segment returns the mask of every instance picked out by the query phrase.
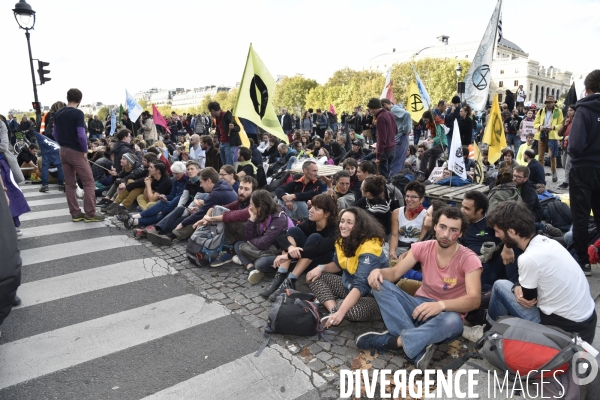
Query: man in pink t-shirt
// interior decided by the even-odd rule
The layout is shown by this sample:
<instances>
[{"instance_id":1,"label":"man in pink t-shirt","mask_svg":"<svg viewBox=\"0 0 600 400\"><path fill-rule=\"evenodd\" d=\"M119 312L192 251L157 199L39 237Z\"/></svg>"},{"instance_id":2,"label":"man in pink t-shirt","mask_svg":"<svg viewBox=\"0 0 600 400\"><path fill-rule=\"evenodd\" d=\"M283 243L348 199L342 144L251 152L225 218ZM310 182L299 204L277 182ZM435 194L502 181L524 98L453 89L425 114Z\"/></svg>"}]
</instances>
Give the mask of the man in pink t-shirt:
<instances>
[{"instance_id":1,"label":"man in pink t-shirt","mask_svg":"<svg viewBox=\"0 0 600 400\"><path fill-rule=\"evenodd\" d=\"M452 207L443 207L434 214L433 222L436 239L413 244L405 258L392 268L376 269L371 272L368 280L388 331L382 333L368 332L358 337L356 343L358 348L376 350L386 349L391 350L402 348L408 357L413 360L417 369L426 369L435 350L435 344L461 336L463 329L463 319L467 312L479 308L481 297L481 280L482 265L476 254L469 249L459 244L458 240L467 229L468 221L458 208ZM413 267L418 261L422 264L423 284L414 297L404 292L393 283Z\"/></svg>"}]
</instances>

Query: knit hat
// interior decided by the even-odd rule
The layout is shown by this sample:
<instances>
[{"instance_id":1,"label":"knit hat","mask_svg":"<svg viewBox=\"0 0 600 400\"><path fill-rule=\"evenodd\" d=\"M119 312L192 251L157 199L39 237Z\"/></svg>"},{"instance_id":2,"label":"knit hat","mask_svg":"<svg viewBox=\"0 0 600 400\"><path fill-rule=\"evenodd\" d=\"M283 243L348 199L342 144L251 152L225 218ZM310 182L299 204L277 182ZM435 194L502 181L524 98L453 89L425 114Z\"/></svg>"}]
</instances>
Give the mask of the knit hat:
<instances>
[{"instance_id":1,"label":"knit hat","mask_svg":"<svg viewBox=\"0 0 600 400\"><path fill-rule=\"evenodd\" d=\"M376 98L372 98L368 101L367 106L367 108L370 109L374 110L377 109L381 109L382 107L382 105L380 99Z\"/></svg>"},{"instance_id":2,"label":"knit hat","mask_svg":"<svg viewBox=\"0 0 600 400\"><path fill-rule=\"evenodd\" d=\"M451 103L454 104L460 103L461 101L459 96L454 96L452 99Z\"/></svg>"},{"instance_id":3,"label":"knit hat","mask_svg":"<svg viewBox=\"0 0 600 400\"><path fill-rule=\"evenodd\" d=\"M137 160L136 156L132 153L126 153L121 156L126 159L128 163L134 165Z\"/></svg>"},{"instance_id":4,"label":"knit hat","mask_svg":"<svg viewBox=\"0 0 600 400\"><path fill-rule=\"evenodd\" d=\"M361 146L361 141L357 139L356 139L352 141L352 145Z\"/></svg>"}]
</instances>

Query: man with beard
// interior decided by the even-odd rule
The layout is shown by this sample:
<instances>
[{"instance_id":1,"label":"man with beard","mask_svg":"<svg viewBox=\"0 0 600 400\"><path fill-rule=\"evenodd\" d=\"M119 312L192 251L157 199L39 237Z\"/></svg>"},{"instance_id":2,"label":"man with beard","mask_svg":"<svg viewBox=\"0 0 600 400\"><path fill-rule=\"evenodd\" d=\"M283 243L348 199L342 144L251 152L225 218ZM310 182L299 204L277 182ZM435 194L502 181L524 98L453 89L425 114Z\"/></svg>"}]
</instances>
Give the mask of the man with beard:
<instances>
[{"instance_id":1,"label":"man with beard","mask_svg":"<svg viewBox=\"0 0 600 400\"><path fill-rule=\"evenodd\" d=\"M488 217L488 223L494 230L497 237L510 247L517 247L524 252L518 259L519 279L517 284L504 280L499 280L493 286L487 318L491 325L502 316L509 315L535 322L560 328L567 332L576 333L585 341L592 344L595 334L597 317L593 298L591 297L589 285L581 268L568 251L553 240L541 235L536 235L533 215L523 202L508 201L499 205Z\"/></svg>"},{"instance_id":2,"label":"man with beard","mask_svg":"<svg viewBox=\"0 0 600 400\"><path fill-rule=\"evenodd\" d=\"M401 348L414 363L417 369L426 369L435 350L435 344L459 336L463 331L463 320L466 313L479 307L481 299L481 278L482 266L476 254L458 243L468 226L467 218L455 207L444 207L434 213L433 227L436 239L414 243L403 259L392 268L376 269L370 273L368 280L381 312L385 325L389 331L384 333L370 332L360 335L355 342L358 348L376 350L393 350ZM393 283L415 266L418 261L422 264L423 284L414 297L401 290Z\"/></svg>"}]
</instances>

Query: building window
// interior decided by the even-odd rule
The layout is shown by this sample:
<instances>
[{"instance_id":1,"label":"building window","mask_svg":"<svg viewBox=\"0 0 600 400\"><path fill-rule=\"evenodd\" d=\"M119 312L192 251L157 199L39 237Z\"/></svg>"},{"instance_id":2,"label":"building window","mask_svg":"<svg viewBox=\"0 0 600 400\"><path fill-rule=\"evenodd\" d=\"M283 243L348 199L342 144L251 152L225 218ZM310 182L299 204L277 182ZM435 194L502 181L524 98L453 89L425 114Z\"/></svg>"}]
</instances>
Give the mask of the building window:
<instances>
[{"instance_id":1,"label":"building window","mask_svg":"<svg viewBox=\"0 0 600 400\"><path fill-rule=\"evenodd\" d=\"M499 87L503 87L503 81L499 81Z\"/></svg>"},{"instance_id":2,"label":"building window","mask_svg":"<svg viewBox=\"0 0 600 400\"><path fill-rule=\"evenodd\" d=\"M468 55L465 55L465 59L468 59Z\"/></svg>"},{"instance_id":3,"label":"building window","mask_svg":"<svg viewBox=\"0 0 600 400\"><path fill-rule=\"evenodd\" d=\"M517 67L515 70L515 73L519 73L519 69Z\"/></svg>"},{"instance_id":4,"label":"building window","mask_svg":"<svg viewBox=\"0 0 600 400\"><path fill-rule=\"evenodd\" d=\"M518 81L519 80L515 80L514 82L514 86L517 87L519 86Z\"/></svg>"},{"instance_id":5,"label":"building window","mask_svg":"<svg viewBox=\"0 0 600 400\"><path fill-rule=\"evenodd\" d=\"M503 96L502 94L498 94L498 100L501 104L503 101Z\"/></svg>"},{"instance_id":6,"label":"building window","mask_svg":"<svg viewBox=\"0 0 600 400\"><path fill-rule=\"evenodd\" d=\"M556 92L556 98L557 100L560 96L560 92L558 89Z\"/></svg>"},{"instance_id":7,"label":"building window","mask_svg":"<svg viewBox=\"0 0 600 400\"><path fill-rule=\"evenodd\" d=\"M497 56L499 57L500 56L500 52L497 52Z\"/></svg>"},{"instance_id":8,"label":"building window","mask_svg":"<svg viewBox=\"0 0 600 400\"><path fill-rule=\"evenodd\" d=\"M529 88L530 91L533 90L533 84L531 82L530 86L530 90Z\"/></svg>"},{"instance_id":9,"label":"building window","mask_svg":"<svg viewBox=\"0 0 600 400\"><path fill-rule=\"evenodd\" d=\"M551 94L552 92L552 96L554 96L555 92L555 90L553 87Z\"/></svg>"},{"instance_id":10,"label":"building window","mask_svg":"<svg viewBox=\"0 0 600 400\"><path fill-rule=\"evenodd\" d=\"M504 74L504 70L500 70L500 74Z\"/></svg>"},{"instance_id":11,"label":"building window","mask_svg":"<svg viewBox=\"0 0 600 400\"><path fill-rule=\"evenodd\" d=\"M538 92L539 88L537 84L535 88L535 103L538 103Z\"/></svg>"}]
</instances>

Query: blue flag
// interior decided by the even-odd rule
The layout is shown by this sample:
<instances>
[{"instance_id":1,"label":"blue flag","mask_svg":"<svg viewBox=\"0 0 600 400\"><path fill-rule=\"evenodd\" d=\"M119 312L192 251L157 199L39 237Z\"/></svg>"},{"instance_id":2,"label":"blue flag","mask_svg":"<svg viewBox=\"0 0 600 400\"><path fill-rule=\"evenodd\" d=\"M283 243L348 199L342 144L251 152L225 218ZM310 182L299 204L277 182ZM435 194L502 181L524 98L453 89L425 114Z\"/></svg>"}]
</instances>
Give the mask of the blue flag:
<instances>
[{"instance_id":1,"label":"blue flag","mask_svg":"<svg viewBox=\"0 0 600 400\"><path fill-rule=\"evenodd\" d=\"M111 125L110 135L113 136L116 130L116 126L117 124L116 120L116 116L114 112L115 111L111 109L110 113L110 117Z\"/></svg>"}]
</instances>

